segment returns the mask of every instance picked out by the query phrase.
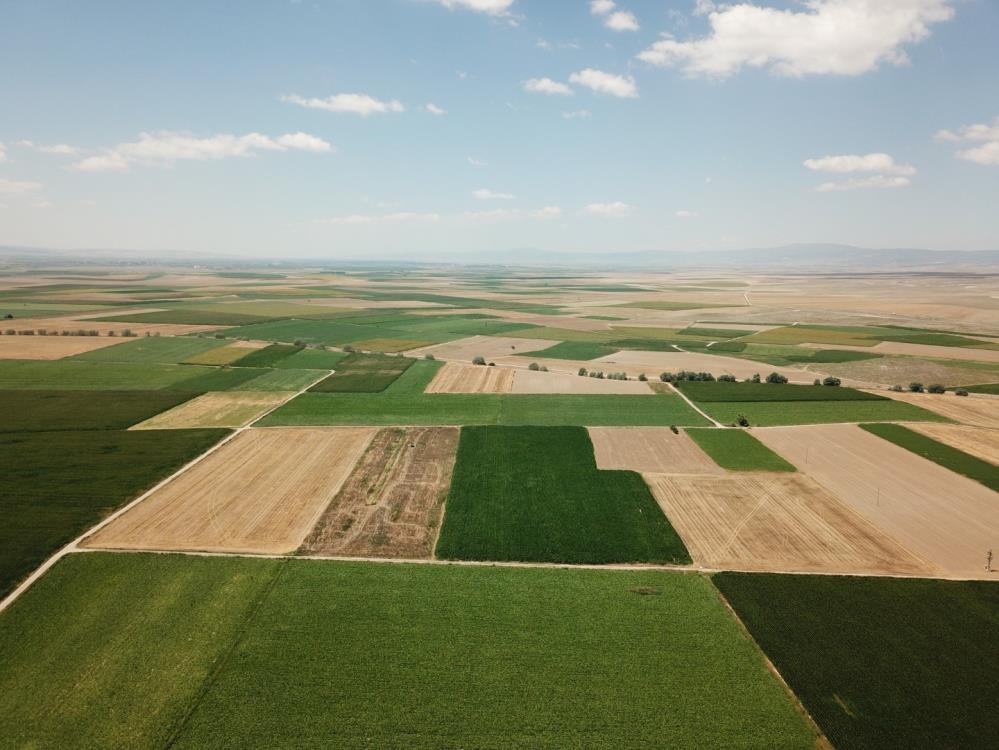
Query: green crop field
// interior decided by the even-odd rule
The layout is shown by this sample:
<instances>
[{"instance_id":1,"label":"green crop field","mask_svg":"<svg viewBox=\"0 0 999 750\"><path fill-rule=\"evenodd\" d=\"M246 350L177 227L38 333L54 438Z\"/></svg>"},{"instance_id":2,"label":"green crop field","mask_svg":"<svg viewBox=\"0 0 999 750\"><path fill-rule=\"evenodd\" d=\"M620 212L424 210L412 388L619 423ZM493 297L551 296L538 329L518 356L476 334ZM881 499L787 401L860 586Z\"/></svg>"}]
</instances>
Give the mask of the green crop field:
<instances>
[{"instance_id":1,"label":"green crop field","mask_svg":"<svg viewBox=\"0 0 999 750\"><path fill-rule=\"evenodd\" d=\"M426 388L436 375L439 370L444 366L443 362L435 360L416 360L397 378L385 389L384 394L391 396L422 396Z\"/></svg>"},{"instance_id":2,"label":"green crop field","mask_svg":"<svg viewBox=\"0 0 999 750\"><path fill-rule=\"evenodd\" d=\"M383 391L414 363L413 359L404 357L373 354L352 354L339 362L334 373L310 389L313 393L378 393Z\"/></svg>"},{"instance_id":3,"label":"green crop field","mask_svg":"<svg viewBox=\"0 0 999 750\"><path fill-rule=\"evenodd\" d=\"M49 361L19 360L0 360L0 389L35 390L157 390L166 389L192 393L229 389L266 371L246 368L219 368L177 364L90 362L72 359Z\"/></svg>"},{"instance_id":4,"label":"green crop field","mask_svg":"<svg viewBox=\"0 0 999 750\"><path fill-rule=\"evenodd\" d=\"M210 308L198 309L184 309L180 308L155 312L128 314L102 318L101 321L152 324L202 325L213 326L242 326L268 320L271 316L252 315L228 312L222 304Z\"/></svg>"},{"instance_id":5,"label":"green crop field","mask_svg":"<svg viewBox=\"0 0 999 750\"><path fill-rule=\"evenodd\" d=\"M720 467L733 471L751 471L792 472L796 470L794 466L775 453L747 431L730 429L687 429L688 434Z\"/></svg>"},{"instance_id":6,"label":"green crop field","mask_svg":"<svg viewBox=\"0 0 999 750\"><path fill-rule=\"evenodd\" d=\"M589 343L603 343L614 337L613 333L606 331L591 331L545 327L535 327L530 329L519 330L514 335L519 338L535 339L566 342Z\"/></svg>"},{"instance_id":7,"label":"green crop field","mask_svg":"<svg viewBox=\"0 0 999 750\"><path fill-rule=\"evenodd\" d=\"M209 338L156 336L126 339L120 344L74 356L71 360L98 363L146 363L177 364L203 353L224 347L226 342Z\"/></svg>"},{"instance_id":8,"label":"green crop field","mask_svg":"<svg viewBox=\"0 0 999 750\"><path fill-rule=\"evenodd\" d=\"M109 513L204 451L227 433L223 430L111 431L90 431L0 433L0 488L0 509L4 522L0 526L0 596L20 579L52 553Z\"/></svg>"},{"instance_id":9,"label":"green crop field","mask_svg":"<svg viewBox=\"0 0 999 750\"><path fill-rule=\"evenodd\" d=\"M722 424L735 424L740 416L746 416L752 426L767 426L836 423L908 421L930 421L947 422L947 418L908 403L890 400L862 401L772 401L750 402L704 402L700 404L704 412Z\"/></svg>"},{"instance_id":10,"label":"green crop field","mask_svg":"<svg viewBox=\"0 0 999 750\"><path fill-rule=\"evenodd\" d=\"M942 443L900 425L890 424L861 424L863 429L936 463L948 469L980 483L999 492L999 467L989 462Z\"/></svg>"},{"instance_id":11,"label":"green crop field","mask_svg":"<svg viewBox=\"0 0 999 750\"><path fill-rule=\"evenodd\" d=\"M87 553L66 558L0 618L0 732L11 747L336 748L582 748L624 750L641 748L772 747L784 750L812 750L816 737L708 582L699 575L640 571L475 568Z\"/></svg>"},{"instance_id":12,"label":"green crop field","mask_svg":"<svg viewBox=\"0 0 999 750\"><path fill-rule=\"evenodd\" d=\"M235 391L299 391L314 383L325 375L325 371L309 370L272 369L263 371L263 373L228 390Z\"/></svg>"},{"instance_id":13,"label":"green crop field","mask_svg":"<svg viewBox=\"0 0 999 750\"><path fill-rule=\"evenodd\" d=\"M340 361L349 355L343 352L322 349L306 348L274 363L274 367L280 369L298 369L331 370L337 367Z\"/></svg>"},{"instance_id":14,"label":"green crop field","mask_svg":"<svg viewBox=\"0 0 999 750\"><path fill-rule=\"evenodd\" d=\"M437 556L450 559L584 563L648 562L689 564L691 560L683 543L655 501L640 474L632 471L598 471L588 433L584 427L488 427L463 427L446 511L437 547Z\"/></svg>"},{"instance_id":15,"label":"green crop field","mask_svg":"<svg viewBox=\"0 0 999 750\"><path fill-rule=\"evenodd\" d=\"M971 393L978 393L994 395L999 395L999 383L992 383L990 384L985 384L966 386L965 389Z\"/></svg>"},{"instance_id":16,"label":"green crop field","mask_svg":"<svg viewBox=\"0 0 999 750\"><path fill-rule=\"evenodd\" d=\"M232 362L233 366L244 367L273 367L295 353L303 351L303 347L281 344L272 344L266 347L251 351L236 361Z\"/></svg>"},{"instance_id":17,"label":"green crop field","mask_svg":"<svg viewBox=\"0 0 999 750\"><path fill-rule=\"evenodd\" d=\"M963 582L877 578L722 573L713 580L835 747L844 750L878 748L982 748L995 746L999 731L999 713L995 707L995 676L999 671L999 654L994 637L999 628L999 584L992 582Z\"/></svg>"},{"instance_id":18,"label":"green crop field","mask_svg":"<svg viewBox=\"0 0 999 750\"><path fill-rule=\"evenodd\" d=\"M707 426L708 422L677 395L554 395L476 394L340 394L311 392L295 398L261 421L261 426L348 425L452 425L475 424L624 426Z\"/></svg>"},{"instance_id":19,"label":"green crop field","mask_svg":"<svg viewBox=\"0 0 999 750\"><path fill-rule=\"evenodd\" d=\"M0 391L0 432L41 432L71 430L122 430L189 400L196 394L171 391L29 391Z\"/></svg>"},{"instance_id":20,"label":"green crop field","mask_svg":"<svg viewBox=\"0 0 999 750\"><path fill-rule=\"evenodd\" d=\"M737 383L685 381L677 384L687 397L699 402L759 402L774 401L789 402L812 401L886 401L886 397L849 388L841 387L741 382Z\"/></svg>"},{"instance_id":21,"label":"green crop field","mask_svg":"<svg viewBox=\"0 0 999 750\"><path fill-rule=\"evenodd\" d=\"M191 364L213 366L219 366L230 365L243 358L249 350L243 347L231 346L222 346L201 353L188 358L182 363Z\"/></svg>"},{"instance_id":22,"label":"green crop field","mask_svg":"<svg viewBox=\"0 0 999 750\"><path fill-rule=\"evenodd\" d=\"M590 360L615 353L617 349L603 344L581 341L564 341L541 351L530 352L530 356L535 356L541 358L548 358L574 360Z\"/></svg>"}]
</instances>

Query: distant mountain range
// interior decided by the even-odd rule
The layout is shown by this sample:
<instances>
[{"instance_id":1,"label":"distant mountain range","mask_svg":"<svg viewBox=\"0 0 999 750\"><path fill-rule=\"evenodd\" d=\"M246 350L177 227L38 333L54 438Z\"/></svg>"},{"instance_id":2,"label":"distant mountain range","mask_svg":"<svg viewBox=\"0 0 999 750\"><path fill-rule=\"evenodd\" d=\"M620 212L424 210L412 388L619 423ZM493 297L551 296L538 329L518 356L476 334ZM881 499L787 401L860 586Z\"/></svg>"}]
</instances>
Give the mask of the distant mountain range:
<instances>
[{"instance_id":1,"label":"distant mountain range","mask_svg":"<svg viewBox=\"0 0 999 750\"><path fill-rule=\"evenodd\" d=\"M801 272L815 271L829 273L912 271L933 272L999 272L999 251L939 251L911 248L876 249L837 244L789 244L779 247L708 251L659 251L576 253L551 251L535 248L523 248L472 254L428 253L424 261L385 258L292 258L266 259L185 251L139 251L96 249L61 250L18 246L0 246L0 260L29 262L109 264L128 263L258 267L297 267L335 264L344 267L445 264L467 266L539 267L596 271L605 270L641 269L661 271L705 269L732 269Z\"/></svg>"}]
</instances>

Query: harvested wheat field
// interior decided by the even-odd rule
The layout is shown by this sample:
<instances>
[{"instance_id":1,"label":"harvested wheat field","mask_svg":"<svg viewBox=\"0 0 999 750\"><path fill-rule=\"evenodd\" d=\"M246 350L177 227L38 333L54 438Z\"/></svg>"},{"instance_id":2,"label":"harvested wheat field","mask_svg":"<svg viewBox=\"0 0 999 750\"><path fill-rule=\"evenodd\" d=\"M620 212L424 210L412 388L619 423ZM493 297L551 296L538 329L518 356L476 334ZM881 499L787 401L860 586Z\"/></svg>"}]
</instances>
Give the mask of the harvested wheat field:
<instances>
[{"instance_id":1,"label":"harvested wheat field","mask_svg":"<svg viewBox=\"0 0 999 750\"><path fill-rule=\"evenodd\" d=\"M999 430L981 427L927 423L911 423L904 426L938 441L987 461L999 465Z\"/></svg>"},{"instance_id":2,"label":"harvested wheat field","mask_svg":"<svg viewBox=\"0 0 999 750\"><path fill-rule=\"evenodd\" d=\"M932 566L907 550L809 478L798 474L731 475L723 477L701 477L649 474L645 477L662 508L681 535L696 563L709 567L728 570L839 573L875 573L931 575L934 571Z\"/></svg>"},{"instance_id":3,"label":"harvested wheat field","mask_svg":"<svg viewBox=\"0 0 999 750\"><path fill-rule=\"evenodd\" d=\"M999 494L974 481L959 475L854 425L842 425L761 428L752 431L756 437L914 553L934 564L947 574L980 577L997 577L984 571L986 550L999 548Z\"/></svg>"},{"instance_id":4,"label":"harvested wheat field","mask_svg":"<svg viewBox=\"0 0 999 750\"><path fill-rule=\"evenodd\" d=\"M191 550L282 554L297 550L325 508L335 496L377 431L373 428L291 429L251 429L242 433L88 539L83 546L124 549Z\"/></svg>"},{"instance_id":5,"label":"harvested wheat field","mask_svg":"<svg viewBox=\"0 0 999 750\"><path fill-rule=\"evenodd\" d=\"M618 352L592 360L588 365L592 370L601 367L609 371L622 370L630 373L644 372L650 376L665 371L689 370L710 372L715 375L730 374L741 380L750 378L757 373L765 374L775 371L787 376L791 383L813 383L816 373L794 368L777 367L758 362L726 356L688 352L663 352L630 350Z\"/></svg>"},{"instance_id":6,"label":"harvested wheat field","mask_svg":"<svg viewBox=\"0 0 999 750\"><path fill-rule=\"evenodd\" d=\"M449 361L440 369L425 390L426 393L505 393L510 392L513 383L514 371L509 369L495 367L468 365Z\"/></svg>"},{"instance_id":7,"label":"harvested wheat field","mask_svg":"<svg viewBox=\"0 0 999 750\"><path fill-rule=\"evenodd\" d=\"M726 473L682 430L676 435L670 428L660 427L588 427L598 468L604 470L629 470L647 473L708 475L721 475Z\"/></svg>"},{"instance_id":8,"label":"harvested wheat field","mask_svg":"<svg viewBox=\"0 0 999 750\"><path fill-rule=\"evenodd\" d=\"M537 351L551 346L558 342L537 339L478 335L420 348L405 352L406 356L419 357L430 354L441 360L450 360L470 362L477 356L483 356L487 361L502 356Z\"/></svg>"},{"instance_id":9,"label":"harvested wheat field","mask_svg":"<svg viewBox=\"0 0 999 750\"><path fill-rule=\"evenodd\" d=\"M901 393L886 391L875 391L880 395L884 395L893 399L913 404L963 424L991 428L999 428L999 399L985 395L972 395L960 398L952 393L938 394Z\"/></svg>"},{"instance_id":10,"label":"harvested wheat field","mask_svg":"<svg viewBox=\"0 0 999 750\"><path fill-rule=\"evenodd\" d=\"M296 392L266 392L235 391L207 393L153 417L129 429L136 430L207 428L217 428L221 427L236 428L245 426L294 396Z\"/></svg>"},{"instance_id":11,"label":"harvested wheat field","mask_svg":"<svg viewBox=\"0 0 999 750\"><path fill-rule=\"evenodd\" d=\"M460 429L452 427L391 427L378 432L339 493L323 514L299 551L308 555L376 556L414 559L431 557L443 514L443 504L450 486Z\"/></svg>"},{"instance_id":12,"label":"harvested wheat field","mask_svg":"<svg viewBox=\"0 0 999 750\"><path fill-rule=\"evenodd\" d=\"M49 360L55 360L107 347L122 342L119 338L79 336L2 335L0 339L0 359Z\"/></svg>"},{"instance_id":13,"label":"harvested wheat field","mask_svg":"<svg viewBox=\"0 0 999 750\"><path fill-rule=\"evenodd\" d=\"M520 394L617 394L654 395L647 382L635 380L628 381L585 377L574 374L525 370L517 370L513 380L512 392Z\"/></svg>"}]
</instances>

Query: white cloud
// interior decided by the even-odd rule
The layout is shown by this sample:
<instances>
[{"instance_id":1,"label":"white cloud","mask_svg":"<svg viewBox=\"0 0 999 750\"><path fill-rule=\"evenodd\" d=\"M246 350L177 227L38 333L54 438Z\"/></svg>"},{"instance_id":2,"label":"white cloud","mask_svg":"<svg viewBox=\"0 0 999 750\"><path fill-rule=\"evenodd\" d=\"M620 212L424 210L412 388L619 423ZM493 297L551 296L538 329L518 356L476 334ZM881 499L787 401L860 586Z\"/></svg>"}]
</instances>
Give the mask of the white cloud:
<instances>
[{"instance_id":1,"label":"white cloud","mask_svg":"<svg viewBox=\"0 0 999 750\"><path fill-rule=\"evenodd\" d=\"M6 159L6 152L4 144L0 141L0 162L4 162Z\"/></svg>"},{"instance_id":2,"label":"white cloud","mask_svg":"<svg viewBox=\"0 0 999 750\"><path fill-rule=\"evenodd\" d=\"M524 80L523 87L527 92L540 93L550 95L570 96L574 93L570 87L563 83L558 82L546 77Z\"/></svg>"},{"instance_id":3,"label":"white cloud","mask_svg":"<svg viewBox=\"0 0 999 750\"><path fill-rule=\"evenodd\" d=\"M563 112L562 115L563 118L568 120L575 119L586 119L591 117L591 111L584 109L573 111L567 112Z\"/></svg>"},{"instance_id":4,"label":"white cloud","mask_svg":"<svg viewBox=\"0 0 999 750\"><path fill-rule=\"evenodd\" d=\"M467 160L470 165L479 168L483 168L488 166L488 162L473 157L468 155Z\"/></svg>"},{"instance_id":5,"label":"white cloud","mask_svg":"<svg viewBox=\"0 0 999 750\"><path fill-rule=\"evenodd\" d=\"M594 69L588 68L570 75L570 82L587 87L596 92L623 98L635 98L639 95L634 79L630 76L621 76Z\"/></svg>"},{"instance_id":6,"label":"white cloud","mask_svg":"<svg viewBox=\"0 0 999 750\"><path fill-rule=\"evenodd\" d=\"M464 9L485 14L496 17L510 17L510 9L514 3L514 0L435 0L441 5L449 9Z\"/></svg>"},{"instance_id":7,"label":"white cloud","mask_svg":"<svg viewBox=\"0 0 999 750\"><path fill-rule=\"evenodd\" d=\"M76 148L67 144L52 144L54 145L40 146L37 147L40 152L56 155L66 155L70 156L78 154L79 150Z\"/></svg>"},{"instance_id":8,"label":"white cloud","mask_svg":"<svg viewBox=\"0 0 999 750\"><path fill-rule=\"evenodd\" d=\"M343 93L329 96L325 98L313 97L303 97L296 94L291 94L280 97L282 101L298 105L307 108L324 110L333 112L357 114L363 117L367 117L373 114L392 113L400 113L405 111L405 107L397 100L383 101L366 94L358 93Z\"/></svg>"},{"instance_id":9,"label":"white cloud","mask_svg":"<svg viewBox=\"0 0 999 750\"><path fill-rule=\"evenodd\" d=\"M562 211L560 207L556 206L549 206L529 212L532 218L543 219L554 219L562 217Z\"/></svg>"},{"instance_id":10,"label":"white cloud","mask_svg":"<svg viewBox=\"0 0 999 750\"><path fill-rule=\"evenodd\" d=\"M707 15L716 10L716 6L713 0L695 0L695 7L693 13L695 15Z\"/></svg>"},{"instance_id":11,"label":"white cloud","mask_svg":"<svg viewBox=\"0 0 999 750\"><path fill-rule=\"evenodd\" d=\"M42 186L39 182L23 181L17 181L0 178L0 194L21 194L41 190Z\"/></svg>"},{"instance_id":12,"label":"white cloud","mask_svg":"<svg viewBox=\"0 0 999 750\"><path fill-rule=\"evenodd\" d=\"M520 217L520 212L515 209L490 209L492 210L470 211L464 212L463 217L470 220L477 221L491 221L508 220Z\"/></svg>"},{"instance_id":13,"label":"white cloud","mask_svg":"<svg viewBox=\"0 0 999 750\"><path fill-rule=\"evenodd\" d=\"M957 151L956 156L961 159L986 166L999 166L999 116L990 124L975 124L962 127L957 133L947 130L942 130L936 133L934 137L937 141L959 143L978 143L979 145Z\"/></svg>"},{"instance_id":14,"label":"white cloud","mask_svg":"<svg viewBox=\"0 0 999 750\"><path fill-rule=\"evenodd\" d=\"M851 178L844 181L823 183L815 188L817 192L824 192L845 191L861 189L887 189L908 187L911 183L908 177L898 176L875 175L870 177L858 178Z\"/></svg>"},{"instance_id":15,"label":"white cloud","mask_svg":"<svg viewBox=\"0 0 999 750\"><path fill-rule=\"evenodd\" d=\"M513 200L515 196L508 193L495 192L486 188L482 188L473 191L472 193L473 197L479 200Z\"/></svg>"},{"instance_id":16,"label":"white cloud","mask_svg":"<svg viewBox=\"0 0 999 750\"><path fill-rule=\"evenodd\" d=\"M722 77L736 73L744 66L766 68L777 75L795 77L824 74L859 75L875 69L882 63L901 65L909 62L903 46L924 41L930 34L930 25L951 19L955 13L948 0L805 0L803 10L786 10L743 2L715 7L712 3L698 3L697 9L707 13L711 30L707 36L680 42L668 34L638 55L639 59L654 65L666 67L680 66L689 74Z\"/></svg>"},{"instance_id":17,"label":"white cloud","mask_svg":"<svg viewBox=\"0 0 999 750\"><path fill-rule=\"evenodd\" d=\"M605 26L610 29L616 31L638 31L640 27L634 14L629 11L618 11L609 15L605 21Z\"/></svg>"},{"instance_id":18,"label":"white cloud","mask_svg":"<svg viewBox=\"0 0 999 750\"><path fill-rule=\"evenodd\" d=\"M389 214L376 215L364 214L355 214L316 220L314 224L337 226L382 224L392 224L415 221L425 221L433 223L439 221L440 215L436 213L396 212Z\"/></svg>"},{"instance_id":19,"label":"white cloud","mask_svg":"<svg viewBox=\"0 0 999 750\"><path fill-rule=\"evenodd\" d=\"M587 205L584 209L585 213L596 216L611 218L621 218L629 215L633 212L633 207L623 202L618 201L609 203L594 203Z\"/></svg>"},{"instance_id":20,"label":"white cloud","mask_svg":"<svg viewBox=\"0 0 999 750\"><path fill-rule=\"evenodd\" d=\"M893 157L884 153L873 153L865 155L847 155L827 156L816 159L808 159L803 162L804 166L811 170L843 174L859 172L872 172L884 174L910 176L915 174L917 170L912 165L896 163Z\"/></svg>"},{"instance_id":21,"label":"white cloud","mask_svg":"<svg viewBox=\"0 0 999 750\"><path fill-rule=\"evenodd\" d=\"M429 113L437 116L441 116L446 114L446 110L438 106L433 103L427 103L425 106L425 110Z\"/></svg>"},{"instance_id":22,"label":"white cloud","mask_svg":"<svg viewBox=\"0 0 999 750\"><path fill-rule=\"evenodd\" d=\"M318 153L328 153L334 151L332 145L317 137L302 132L285 134L274 138L258 133L250 133L245 135L217 134L203 139L189 134L170 131L161 131L156 133L141 133L137 141L118 144L98 155L89 157L73 164L72 168L78 171L126 171L131 164L154 166L167 166L177 161L186 160L199 161L251 156L260 150L271 151L297 150Z\"/></svg>"},{"instance_id":23,"label":"white cloud","mask_svg":"<svg viewBox=\"0 0 999 750\"><path fill-rule=\"evenodd\" d=\"M614 0L591 0L590 5L590 10L593 15L605 15L613 11L616 6Z\"/></svg>"},{"instance_id":24,"label":"white cloud","mask_svg":"<svg viewBox=\"0 0 999 750\"><path fill-rule=\"evenodd\" d=\"M687 210L677 210L674 214L676 218L682 219L693 218L699 215L695 212Z\"/></svg>"}]
</instances>

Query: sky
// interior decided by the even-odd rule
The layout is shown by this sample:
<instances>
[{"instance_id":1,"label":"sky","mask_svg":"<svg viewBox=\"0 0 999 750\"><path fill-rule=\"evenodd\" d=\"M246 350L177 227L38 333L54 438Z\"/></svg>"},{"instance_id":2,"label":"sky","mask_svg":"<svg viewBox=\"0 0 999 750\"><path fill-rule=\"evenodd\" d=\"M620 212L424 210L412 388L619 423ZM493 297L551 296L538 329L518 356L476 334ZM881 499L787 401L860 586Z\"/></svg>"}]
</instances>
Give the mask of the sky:
<instances>
[{"instance_id":1,"label":"sky","mask_svg":"<svg viewBox=\"0 0 999 750\"><path fill-rule=\"evenodd\" d=\"M999 250L999 1L979 0L274 0L139 2L130 0L0 0L0 245L217 253L267 258L438 259L468 260L522 247L572 253L732 249L816 242L955 250Z\"/></svg>"}]
</instances>

